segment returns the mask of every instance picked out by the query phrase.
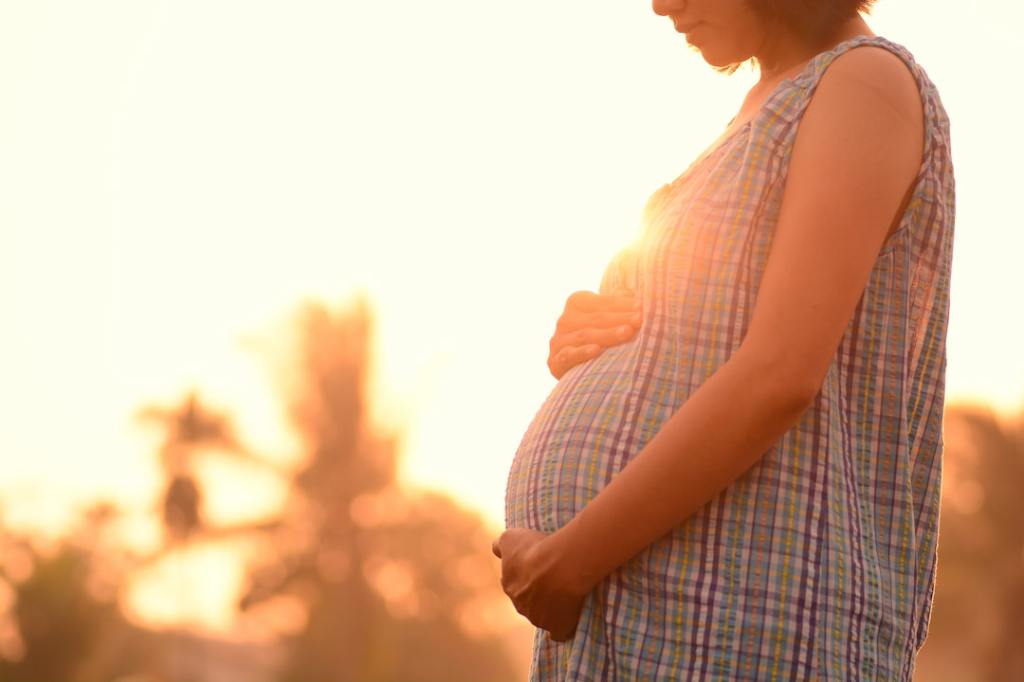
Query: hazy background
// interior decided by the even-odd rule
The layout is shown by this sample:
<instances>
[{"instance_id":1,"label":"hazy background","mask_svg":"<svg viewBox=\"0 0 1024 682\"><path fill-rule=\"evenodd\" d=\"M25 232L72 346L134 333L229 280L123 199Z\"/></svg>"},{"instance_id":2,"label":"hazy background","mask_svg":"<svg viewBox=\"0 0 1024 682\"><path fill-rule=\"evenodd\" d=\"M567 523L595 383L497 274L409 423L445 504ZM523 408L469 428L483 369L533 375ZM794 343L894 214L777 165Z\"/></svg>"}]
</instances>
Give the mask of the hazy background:
<instances>
[{"instance_id":1,"label":"hazy background","mask_svg":"<svg viewBox=\"0 0 1024 682\"><path fill-rule=\"evenodd\" d=\"M67 604L47 598L80 588L105 609L102 632L162 633L137 647L196 665L148 670L149 680L208 679L225 654L210 641L268 652L267 680L337 627L317 620L312 604L386 603L395 623L423 615L400 596L427 594L402 566L439 566L478 592L435 592L487 617L459 619L464 635L500 642L521 677L531 632L481 569L454 569L450 560L475 546L391 558L371 571L323 570L315 545L347 555L360 517L370 546L391 547L380 528L405 529L438 499L437 529L461 519L479 532L482 553L502 527L505 478L519 437L554 381L545 368L547 341L568 292L595 288L607 259L634 234L646 196L681 172L734 115L755 74L717 75L646 2L483 2L472 0L362 2L135 0L83 2L33 0L0 3L0 520L15 559L0 563L0 659L27 661L22 605L35 593L58 615ZM951 119L958 206L946 392L960 436L947 436L947 545L949 602L973 605L948 622L980 622L920 679L1012 679L978 666L1000 646L1024 640L1024 601L1013 601L1024 579L1024 512L1011 491L1023 484L1020 415L1024 407L1023 224L1016 203L1024 145L1011 124L1023 104L1015 49L1024 12L1015 3L880 0L870 22L876 32L909 47L937 85ZM396 630L357 649L369 680L409 674L372 663L377 640L384 660L427 636ZM269 588L257 576L270 547L319 577ZM344 441L297 406L321 394L320 410L389 445ZM76 677L135 669L91 643ZM379 496L418 501L398 521L366 521ZM261 615L240 607L261 584L274 606ZM309 482L335 476L354 485L344 493ZM289 555L279 543L302 536Z\"/></svg>"}]
</instances>

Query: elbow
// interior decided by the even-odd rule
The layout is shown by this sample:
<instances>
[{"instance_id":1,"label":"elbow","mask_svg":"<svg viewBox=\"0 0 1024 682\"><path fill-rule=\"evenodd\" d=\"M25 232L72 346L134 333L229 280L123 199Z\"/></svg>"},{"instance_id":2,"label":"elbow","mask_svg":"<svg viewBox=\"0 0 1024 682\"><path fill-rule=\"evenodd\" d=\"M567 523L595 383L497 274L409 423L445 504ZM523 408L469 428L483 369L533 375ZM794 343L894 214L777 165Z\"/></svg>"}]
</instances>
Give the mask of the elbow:
<instances>
[{"instance_id":1,"label":"elbow","mask_svg":"<svg viewBox=\"0 0 1024 682\"><path fill-rule=\"evenodd\" d=\"M817 367L806 358L785 349L772 349L752 347L742 347L738 353L742 358L752 385L759 387L763 399L776 407L778 411L795 419L813 404L821 388L827 368L822 369Z\"/></svg>"},{"instance_id":2,"label":"elbow","mask_svg":"<svg viewBox=\"0 0 1024 682\"><path fill-rule=\"evenodd\" d=\"M774 373L767 371L763 374L768 378L771 394L774 398L782 414L788 419L795 422L814 402L820 390L821 381L814 381L808 377L805 370L777 366Z\"/></svg>"}]
</instances>

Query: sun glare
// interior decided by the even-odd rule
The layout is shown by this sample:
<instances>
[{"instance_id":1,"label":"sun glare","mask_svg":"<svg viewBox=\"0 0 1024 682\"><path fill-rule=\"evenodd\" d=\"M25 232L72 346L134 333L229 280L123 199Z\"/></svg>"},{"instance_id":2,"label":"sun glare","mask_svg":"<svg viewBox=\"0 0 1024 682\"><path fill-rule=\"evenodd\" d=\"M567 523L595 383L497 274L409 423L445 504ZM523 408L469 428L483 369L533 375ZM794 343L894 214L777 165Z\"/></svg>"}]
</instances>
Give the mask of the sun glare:
<instances>
[{"instance_id":1,"label":"sun glare","mask_svg":"<svg viewBox=\"0 0 1024 682\"><path fill-rule=\"evenodd\" d=\"M366 290L375 308L373 419L402 438L401 484L442 489L501 529L506 472L519 438L553 382L545 365L548 338L569 292L596 288L608 259L637 236L643 205L652 192L678 175L734 114L754 73L714 74L645 3L530 3L514 8L463 0L446 3L326 3L302 10L282 3L183 0L167 2L57 3L17 3L0 12L0 63L18 65L0 70L0 184L0 304L6 319L0 409L8 420L0 434L4 522L61 531L78 505L105 496L141 517L158 507L157 439L133 417L144 405L174 403L191 389L231 413L240 433L272 463L268 468L212 456L199 469L217 495L204 508L219 523L250 523L282 505L286 492L272 468L293 465L298 447L268 365L281 322L302 299L342 302L353 290ZM880 1L873 22L876 32L910 46L942 91L953 122L959 205L947 395L981 399L1003 410L1018 409L1024 398L1024 322L1010 304L1024 289L1019 260L1024 241L1013 202L1021 142L991 115L1019 110L1021 91L1004 80L1023 12L1014 4ZM230 633L246 545L227 542L185 550L155 562L131 585L125 600L135 619L160 626L188 624ZM366 576L399 614L422 609L402 564L379 562ZM282 632L301 628L302 609L285 601L272 606ZM389 511L367 498L353 514L369 525ZM124 531L142 549L153 543L152 527ZM491 616L462 614L469 628L485 633ZM967 12L992 30L957 31ZM964 507L979 503L968 484L956 492Z\"/></svg>"}]
</instances>

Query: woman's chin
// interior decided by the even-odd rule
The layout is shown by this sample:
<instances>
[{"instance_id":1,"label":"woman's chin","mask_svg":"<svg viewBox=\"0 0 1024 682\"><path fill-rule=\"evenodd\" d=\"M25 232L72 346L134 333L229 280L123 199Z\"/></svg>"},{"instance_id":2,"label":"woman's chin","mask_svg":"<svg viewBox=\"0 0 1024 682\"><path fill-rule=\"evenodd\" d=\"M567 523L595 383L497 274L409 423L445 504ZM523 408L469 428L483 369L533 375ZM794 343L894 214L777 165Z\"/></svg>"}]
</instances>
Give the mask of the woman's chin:
<instances>
[{"instance_id":1,"label":"woman's chin","mask_svg":"<svg viewBox=\"0 0 1024 682\"><path fill-rule=\"evenodd\" d=\"M715 68L724 68L744 61L748 58L741 57L734 54L728 54L708 48L697 47L706 63Z\"/></svg>"},{"instance_id":2,"label":"woman's chin","mask_svg":"<svg viewBox=\"0 0 1024 682\"><path fill-rule=\"evenodd\" d=\"M735 49L730 49L732 46L717 45L713 42L705 42L699 39L695 41L688 39L687 44L690 49L701 54L706 63L715 68L723 68L738 64L750 59L752 55L743 53Z\"/></svg>"}]
</instances>

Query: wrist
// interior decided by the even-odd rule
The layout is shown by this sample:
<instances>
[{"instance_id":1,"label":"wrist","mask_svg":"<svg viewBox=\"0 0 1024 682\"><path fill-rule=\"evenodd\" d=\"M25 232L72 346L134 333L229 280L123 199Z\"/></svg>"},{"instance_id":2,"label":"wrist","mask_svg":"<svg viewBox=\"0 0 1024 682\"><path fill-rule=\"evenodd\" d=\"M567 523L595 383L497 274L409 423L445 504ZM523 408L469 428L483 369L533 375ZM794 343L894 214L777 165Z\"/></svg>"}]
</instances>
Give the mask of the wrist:
<instances>
[{"instance_id":1,"label":"wrist","mask_svg":"<svg viewBox=\"0 0 1024 682\"><path fill-rule=\"evenodd\" d=\"M605 577L593 562L594 557L592 553L586 551L575 535L576 527L569 524L544 538L544 551L548 558L550 569L558 581L568 591L579 596L586 596Z\"/></svg>"}]
</instances>

